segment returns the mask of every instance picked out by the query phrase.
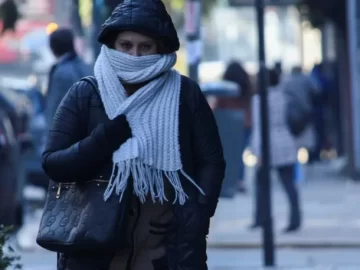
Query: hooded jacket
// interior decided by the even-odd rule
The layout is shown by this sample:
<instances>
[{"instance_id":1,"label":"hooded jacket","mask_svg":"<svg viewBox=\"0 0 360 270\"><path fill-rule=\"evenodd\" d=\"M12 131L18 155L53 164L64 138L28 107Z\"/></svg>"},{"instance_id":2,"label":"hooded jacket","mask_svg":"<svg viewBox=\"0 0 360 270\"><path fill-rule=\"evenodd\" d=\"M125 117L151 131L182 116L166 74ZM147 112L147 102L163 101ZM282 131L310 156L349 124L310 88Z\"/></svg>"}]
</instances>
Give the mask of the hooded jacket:
<instances>
[{"instance_id":1,"label":"hooded jacket","mask_svg":"<svg viewBox=\"0 0 360 270\"><path fill-rule=\"evenodd\" d=\"M171 52L177 51L180 47L178 35L170 16L167 12L162 0L125 0L122 4L118 5L110 16L105 22L99 35L98 40L100 43L108 45L113 42L119 32L124 31L135 31L163 42L166 48Z\"/></svg>"}]
</instances>

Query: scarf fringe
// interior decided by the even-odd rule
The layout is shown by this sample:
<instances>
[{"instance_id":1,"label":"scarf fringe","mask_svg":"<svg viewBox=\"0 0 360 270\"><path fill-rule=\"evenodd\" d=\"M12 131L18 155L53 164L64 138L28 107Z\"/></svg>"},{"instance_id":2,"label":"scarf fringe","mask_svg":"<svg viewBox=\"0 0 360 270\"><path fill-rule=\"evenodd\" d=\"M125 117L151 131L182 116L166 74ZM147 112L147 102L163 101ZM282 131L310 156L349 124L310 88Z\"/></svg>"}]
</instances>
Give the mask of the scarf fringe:
<instances>
[{"instance_id":1,"label":"scarf fringe","mask_svg":"<svg viewBox=\"0 0 360 270\"><path fill-rule=\"evenodd\" d=\"M132 159L119 162L114 165L111 179L104 193L104 200L106 201L111 197L114 192L119 196L120 196L119 201L121 201L127 187L127 183L130 176L131 175L133 179L134 187L133 186L134 193L140 200L142 204L146 201L146 197L150 194L153 202L159 202L162 204L168 201L165 192L164 180L165 176L174 189L175 193L175 198L172 204L174 204L178 201L180 205L184 205L188 197L183 188L181 182L180 174L184 176L188 180L204 195L206 194L203 191L188 174L187 175L183 169L176 171L165 171L151 167L141 162L137 159Z\"/></svg>"}]
</instances>

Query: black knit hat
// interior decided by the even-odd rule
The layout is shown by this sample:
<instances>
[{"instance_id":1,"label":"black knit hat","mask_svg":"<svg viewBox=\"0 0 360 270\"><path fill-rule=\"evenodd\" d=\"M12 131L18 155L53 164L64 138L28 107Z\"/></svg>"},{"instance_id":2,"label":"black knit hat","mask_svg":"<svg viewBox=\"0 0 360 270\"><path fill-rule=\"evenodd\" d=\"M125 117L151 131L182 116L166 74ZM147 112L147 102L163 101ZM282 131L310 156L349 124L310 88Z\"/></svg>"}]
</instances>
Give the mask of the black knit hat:
<instances>
[{"instance_id":1,"label":"black knit hat","mask_svg":"<svg viewBox=\"0 0 360 270\"><path fill-rule=\"evenodd\" d=\"M69 29L63 28L55 30L50 36L49 39L50 47L54 55L58 56L56 57L60 57L63 55L67 53L73 53L75 52L74 41L74 37L73 32Z\"/></svg>"},{"instance_id":2,"label":"black knit hat","mask_svg":"<svg viewBox=\"0 0 360 270\"><path fill-rule=\"evenodd\" d=\"M99 35L98 40L101 43L111 47L120 31L134 31L150 37L162 42L168 53L169 52L174 52L179 49L180 45L177 33L171 18L161 0L126 0L117 6L110 16L105 22Z\"/></svg>"}]
</instances>

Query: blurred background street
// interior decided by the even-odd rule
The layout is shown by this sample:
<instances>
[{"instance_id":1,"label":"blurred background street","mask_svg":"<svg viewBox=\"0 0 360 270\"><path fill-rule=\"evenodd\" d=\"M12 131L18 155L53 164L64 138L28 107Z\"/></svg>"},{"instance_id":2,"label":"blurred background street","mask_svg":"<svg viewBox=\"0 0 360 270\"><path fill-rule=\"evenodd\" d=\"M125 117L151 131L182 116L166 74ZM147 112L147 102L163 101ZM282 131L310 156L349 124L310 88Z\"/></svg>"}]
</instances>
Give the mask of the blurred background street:
<instances>
[{"instance_id":1,"label":"blurred background street","mask_svg":"<svg viewBox=\"0 0 360 270\"><path fill-rule=\"evenodd\" d=\"M360 264L360 137L360 63L358 57L360 49L360 2L356 0L266 0L265 5L264 25L266 66L278 75L279 81L267 91L270 96L274 87L302 93L308 91L297 81L298 75L312 86L317 97L311 99L305 139L296 149L295 159L292 163L293 175L286 179L279 173L278 166L273 165L270 174L274 246L265 246L275 252L276 270L360 270ZM208 242L209 270L261 270L264 264L263 252L265 247L260 222L257 217L265 206L257 192L264 192L264 180L257 173L262 161L257 150L264 135L260 127L261 120L254 116L254 97L259 97L259 41L255 1L247 0L165 0L165 4L175 23L181 42L176 68L180 72L198 81L215 115L224 148L227 169L221 196L216 213L212 220ZM0 225L13 225L15 229L8 243L20 257L24 270L56 270L56 254L45 251L35 244L49 180L41 168L41 155L45 144L48 127L44 110L49 97L50 71L59 63L49 47L49 35L61 27L73 30L78 56L92 67L99 51L96 36L104 20L119 1L73 0L0 0ZM280 159L288 154L286 148L276 147L270 142L270 156ZM195 16L191 5L201 5L202 12ZM278 134L271 121L270 113L269 135ZM235 78L229 75L235 65ZM269 107L276 108L278 104L272 103ZM286 138L277 139L286 144ZM191 28L198 28L194 35ZM200 25L195 24L198 15Z\"/></svg>"}]
</instances>

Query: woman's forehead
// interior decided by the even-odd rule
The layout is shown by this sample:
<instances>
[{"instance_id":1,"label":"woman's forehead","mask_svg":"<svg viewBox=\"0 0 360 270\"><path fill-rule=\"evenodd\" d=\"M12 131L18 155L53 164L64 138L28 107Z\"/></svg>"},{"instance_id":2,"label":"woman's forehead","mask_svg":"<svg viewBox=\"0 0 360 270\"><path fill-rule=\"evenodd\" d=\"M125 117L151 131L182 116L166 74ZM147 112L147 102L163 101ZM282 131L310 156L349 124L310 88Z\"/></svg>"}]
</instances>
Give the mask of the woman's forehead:
<instances>
[{"instance_id":1,"label":"woman's forehead","mask_svg":"<svg viewBox=\"0 0 360 270\"><path fill-rule=\"evenodd\" d=\"M117 37L118 40L124 40L140 42L154 42L154 39L150 37L136 32L130 31L123 31L125 32L120 32Z\"/></svg>"}]
</instances>

